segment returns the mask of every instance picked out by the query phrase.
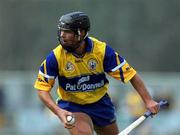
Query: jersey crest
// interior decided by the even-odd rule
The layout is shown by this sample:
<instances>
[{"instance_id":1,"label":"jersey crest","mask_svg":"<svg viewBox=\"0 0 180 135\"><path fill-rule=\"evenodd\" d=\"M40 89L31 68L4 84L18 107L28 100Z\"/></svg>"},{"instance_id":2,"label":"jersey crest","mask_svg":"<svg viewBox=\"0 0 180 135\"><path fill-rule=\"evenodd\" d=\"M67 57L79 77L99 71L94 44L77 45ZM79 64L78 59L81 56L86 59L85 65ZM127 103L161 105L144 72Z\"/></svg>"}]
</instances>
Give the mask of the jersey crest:
<instances>
[{"instance_id":1,"label":"jersey crest","mask_svg":"<svg viewBox=\"0 0 180 135\"><path fill-rule=\"evenodd\" d=\"M88 68L91 70L96 70L97 64L97 60L93 58L92 58L88 60Z\"/></svg>"},{"instance_id":2,"label":"jersey crest","mask_svg":"<svg viewBox=\"0 0 180 135\"><path fill-rule=\"evenodd\" d=\"M73 63L72 63L68 61L66 64L65 69L67 71L73 71L75 69Z\"/></svg>"}]
</instances>

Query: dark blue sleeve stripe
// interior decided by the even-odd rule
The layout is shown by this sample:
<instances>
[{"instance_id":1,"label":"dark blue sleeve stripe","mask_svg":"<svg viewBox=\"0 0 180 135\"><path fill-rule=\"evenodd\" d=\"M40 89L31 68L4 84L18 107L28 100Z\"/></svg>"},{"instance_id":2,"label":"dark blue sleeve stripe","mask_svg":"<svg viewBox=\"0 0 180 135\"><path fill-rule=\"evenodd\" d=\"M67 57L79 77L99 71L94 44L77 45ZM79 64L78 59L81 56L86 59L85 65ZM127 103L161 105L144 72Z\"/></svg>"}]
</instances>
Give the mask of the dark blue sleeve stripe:
<instances>
[{"instance_id":1,"label":"dark blue sleeve stripe","mask_svg":"<svg viewBox=\"0 0 180 135\"><path fill-rule=\"evenodd\" d=\"M124 81L124 77L122 67L118 70L120 71L120 76L123 83ZM121 64L124 60L121 56L118 56L120 61Z\"/></svg>"},{"instance_id":2,"label":"dark blue sleeve stripe","mask_svg":"<svg viewBox=\"0 0 180 135\"><path fill-rule=\"evenodd\" d=\"M40 66L39 70L43 73L44 73L44 63Z\"/></svg>"},{"instance_id":3,"label":"dark blue sleeve stripe","mask_svg":"<svg viewBox=\"0 0 180 135\"><path fill-rule=\"evenodd\" d=\"M40 67L39 71L40 70L43 74L44 72L44 62ZM44 79L47 83L48 81L48 80L45 76Z\"/></svg>"}]
</instances>

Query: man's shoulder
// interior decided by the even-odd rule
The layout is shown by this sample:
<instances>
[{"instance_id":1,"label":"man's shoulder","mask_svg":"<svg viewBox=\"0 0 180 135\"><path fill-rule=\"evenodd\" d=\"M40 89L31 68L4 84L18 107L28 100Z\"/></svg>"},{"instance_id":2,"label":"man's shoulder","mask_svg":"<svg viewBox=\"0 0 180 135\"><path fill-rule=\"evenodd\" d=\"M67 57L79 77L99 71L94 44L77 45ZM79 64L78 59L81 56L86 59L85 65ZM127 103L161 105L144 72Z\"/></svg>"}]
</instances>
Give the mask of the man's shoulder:
<instances>
[{"instance_id":1,"label":"man's shoulder","mask_svg":"<svg viewBox=\"0 0 180 135\"><path fill-rule=\"evenodd\" d=\"M62 46L60 44L56 46L52 51L56 58L57 60L59 58L62 52Z\"/></svg>"},{"instance_id":2,"label":"man's shoulder","mask_svg":"<svg viewBox=\"0 0 180 135\"><path fill-rule=\"evenodd\" d=\"M93 53L99 55L97 56L101 56L103 58L105 53L106 47L106 43L97 39L93 37L88 37L92 40L93 44Z\"/></svg>"},{"instance_id":3,"label":"man's shoulder","mask_svg":"<svg viewBox=\"0 0 180 135\"><path fill-rule=\"evenodd\" d=\"M89 37L93 42L97 44L106 45L106 43L105 42L98 39L94 37Z\"/></svg>"},{"instance_id":4,"label":"man's shoulder","mask_svg":"<svg viewBox=\"0 0 180 135\"><path fill-rule=\"evenodd\" d=\"M60 53L61 49L62 51L62 46L60 44L56 46L53 50L54 53Z\"/></svg>"},{"instance_id":5,"label":"man's shoulder","mask_svg":"<svg viewBox=\"0 0 180 135\"><path fill-rule=\"evenodd\" d=\"M62 49L62 47L59 43L53 50L54 51L58 51Z\"/></svg>"},{"instance_id":6,"label":"man's shoulder","mask_svg":"<svg viewBox=\"0 0 180 135\"><path fill-rule=\"evenodd\" d=\"M106 42L99 40L98 39L93 37L89 37L92 41L93 42L93 46L94 50L102 50L103 51L106 47Z\"/></svg>"}]
</instances>

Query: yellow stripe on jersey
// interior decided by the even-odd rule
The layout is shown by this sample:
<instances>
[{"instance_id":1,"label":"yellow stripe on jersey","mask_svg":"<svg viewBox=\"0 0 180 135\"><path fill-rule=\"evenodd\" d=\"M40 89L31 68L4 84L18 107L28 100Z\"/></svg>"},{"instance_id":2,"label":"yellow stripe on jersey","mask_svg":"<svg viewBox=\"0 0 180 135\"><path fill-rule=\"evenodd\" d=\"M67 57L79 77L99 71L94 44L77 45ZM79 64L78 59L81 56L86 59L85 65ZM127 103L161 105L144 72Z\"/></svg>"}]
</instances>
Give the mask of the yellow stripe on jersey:
<instances>
[{"instance_id":1,"label":"yellow stripe on jersey","mask_svg":"<svg viewBox=\"0 0 180 135\"><path fill-rule=\"evenodd\" d=\"M120 62L117 52L115 52L116 57L117 65L120 65Z\"/></svg>"},{"instance_id":2,"label":"yellow stripe on jersey","mask_svg":"<svg viewBox=\"0 0 180 135\"><path fill-rule=\"evenodd\" d=\"M82 93L84 92L77 92L73 93L71 92L67 92L61 89L63 88L59 87L57 91L59 97L64 100L74 102L80 104L88 104L93 103L97 101L101 98L101 95L105 95L106 93L107 87L108 89L108 84L105 84L104 87L100 88L95 91L88 92Z\"/></svg>"}]
</instances>

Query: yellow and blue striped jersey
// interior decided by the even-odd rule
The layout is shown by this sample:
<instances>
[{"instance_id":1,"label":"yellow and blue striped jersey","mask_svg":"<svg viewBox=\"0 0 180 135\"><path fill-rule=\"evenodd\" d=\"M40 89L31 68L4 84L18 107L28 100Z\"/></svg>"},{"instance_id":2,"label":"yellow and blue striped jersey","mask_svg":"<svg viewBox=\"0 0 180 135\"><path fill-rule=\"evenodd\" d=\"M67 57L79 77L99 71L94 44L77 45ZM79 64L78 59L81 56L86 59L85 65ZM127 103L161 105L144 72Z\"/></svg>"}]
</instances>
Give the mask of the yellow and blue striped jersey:
<instances>
[{"instance_id":1,"label":"yellow and blue striped jersey","mask_svg":"<svg viewBox=\"0 0 180 135\"><path fill-rule=\"evenodd\" d=\"M61 45L57 46L46 58L41 65L39 69L39 73L36 81L34 87L39 90L50 91L54 84L56 76L58 78L58 82L59 86L57 90L58 95L61 99L72 102L80 104L88 104L93 103L97 101L104 96L107 91L108 87L108 81L106 77L106 73L118 80L120 80L125 83L129 81L137 72L127 63L127 61L116 52L108 45L104 42L102 42L92 37L88 37L85 39L87 44L86 49L86 54L81 58L76 58L73 54L68 52L64 49L63 49Z\"/></svg>"}]
</instances>

